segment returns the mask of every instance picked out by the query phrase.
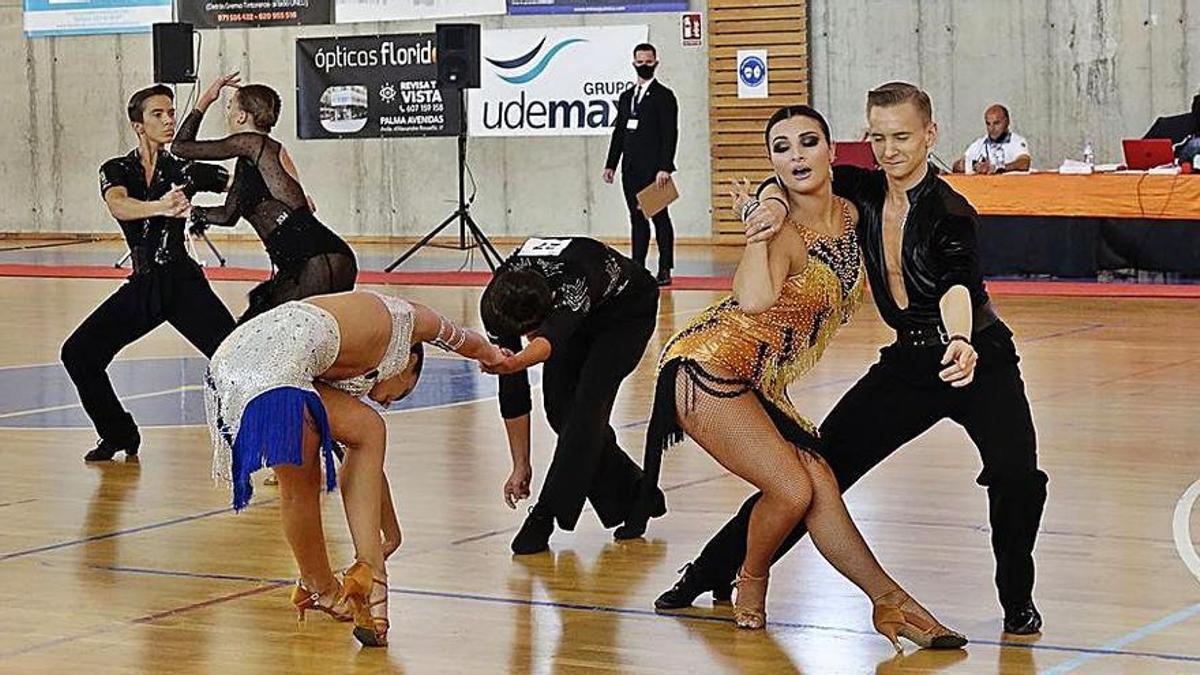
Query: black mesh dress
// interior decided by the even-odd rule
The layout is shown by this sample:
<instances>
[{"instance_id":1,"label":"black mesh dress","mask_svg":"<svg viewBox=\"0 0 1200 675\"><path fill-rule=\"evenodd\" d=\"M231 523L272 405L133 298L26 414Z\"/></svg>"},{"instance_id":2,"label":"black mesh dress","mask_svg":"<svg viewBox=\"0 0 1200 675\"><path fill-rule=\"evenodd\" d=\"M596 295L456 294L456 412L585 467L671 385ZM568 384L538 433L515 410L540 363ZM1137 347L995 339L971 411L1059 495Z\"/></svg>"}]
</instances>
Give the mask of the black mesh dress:
<instances>
[{"instance_id":1,"label":"black mesh dress","mask_svg":"<svg viewBox=\"0 0 1200 675\"><path fill-rule=\"evenodd\" d=\"M311 211L302 187L285 169L281 162L282 145L265 134L246 132L211 141L195 141L204 113L194 109L180 125L171 148L172 153L183 158L217 160L237 158L233 184L223 206L213 208L195 207L192 220L203 225L234 226L240 217L249 221L263 242L275 270L271 278L253 289L249 295L249 306L238 322L243 322L285 302L315 295L353 290L357 274L357 263L353 252L346 242L319 221Z\"/></svg>"}]
</instances>

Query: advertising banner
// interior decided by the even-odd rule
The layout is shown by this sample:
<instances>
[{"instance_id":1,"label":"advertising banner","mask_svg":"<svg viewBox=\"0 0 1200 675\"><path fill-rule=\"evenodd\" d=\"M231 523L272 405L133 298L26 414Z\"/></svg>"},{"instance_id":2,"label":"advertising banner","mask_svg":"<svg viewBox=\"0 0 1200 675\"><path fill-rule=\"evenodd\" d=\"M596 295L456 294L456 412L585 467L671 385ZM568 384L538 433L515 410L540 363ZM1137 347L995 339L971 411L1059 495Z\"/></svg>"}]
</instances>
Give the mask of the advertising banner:
<instances>
[{"instance_id":1,"label":"advertising banner","mask_svg":"<svg viewBox=\"0 0 1200 675\"><path fill-rule=\"evenodd\" d=\"M453 18L504 14L506 9L504 0L336 0L336 22L343 23Z\"/></svg>"},{"instance_id":2,"label":"advertising banner","mask_svg":"<svg viewBox=\"0 0 1200 675\"><path fill-rule=\"evenodd\" d=\"M179 0L178 9L179 21L193 24L198 29L237 28L329 24L333 22L333 0Z\"/></svg>"},{"instance_id":3,"label":"advertising banner","mask_svg":"<svg viewBox=\"0 0 1200 675\"><path fill-rule=\"evenodd\" d=\"M611 13L652 12L668 12L685 11L689 9L688 0L508 0L508 13L512 15L531 14Z\"/></svg>"},{"instance_id":4,"label":"advertising banner","mask_svg":"<svg viewBox=\"0 0 1200 675\"><path fill-rule=\"evenodd\" d=\"M172 0L24 0L24 31L27 37L41 37L88 34L150 32L152 23L172 21Z\"/></svg>"},{"instance_id":5,"label":"advertising banner","mask_svg":"<svg viewBox=\"0 0 1200 675\"><path fill-rule=\"evenodd\" d=\"M330 38L309 38L296 40L297 86L297 133L301 139L434 136L452 136L458 133L461 111L457 92L436 87L435 34L426 33Z\"/></svg>"},{"instance_id":6,"label":"advertising banner","mask_svg":"<svg viewBox=\"0 0 1200 675\"><path fill-rule=\"evenodd\" d=\"M617 116L617 101L622 91L633 86L636 76L632 66L632 51L635 46L647 40L648 26L576 27L492 30L481 32L482 88L469 93L470 134L474 136L560 136L609 134Z\"/></svg>"}]
</instances>

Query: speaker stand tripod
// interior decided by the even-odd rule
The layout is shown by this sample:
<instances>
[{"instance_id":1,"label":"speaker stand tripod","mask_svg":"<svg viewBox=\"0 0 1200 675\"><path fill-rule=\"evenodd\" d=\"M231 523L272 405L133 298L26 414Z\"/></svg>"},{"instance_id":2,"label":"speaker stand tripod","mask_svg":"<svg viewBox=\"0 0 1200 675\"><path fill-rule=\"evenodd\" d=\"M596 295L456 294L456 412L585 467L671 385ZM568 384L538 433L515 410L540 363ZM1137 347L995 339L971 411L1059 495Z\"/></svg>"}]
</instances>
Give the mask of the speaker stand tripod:
<instances>
[{"instance_id":1,"label":"speaker stand tripod","mask_svg":"<svg viewBox=\"0 0 1200 675\"><path fill-rule=\"evenodd\" d=\"M465 178L467 151L467 126L468 122L466 92L464 88L459 88L460 120L458 136L458 208L423 238L385 268L386 272L391 272L421 249L426 246L447 227L457 221L459 226L459 242L451 247L457 250L468 250L478 247L490 269L494 271L503 259L472 217L470 211L470 204L466 201L465 190ZM468 232L473 240L470 244L467 240Z\"/></svg>"},{"instance_id":2,"label":"speaker stand tripod","mask_svg":"<svg viewBox=\"0 0 1200 675\"><path fill-rule=\"evenodd\" d=\"M219 262L219 267L225 267L227 261L207 236L206 232L201 232L199 235L207 245L210 250ZM123 256L114 263L114 268L120 269L132 257L132 251L127 251Z\"/></svg>"}]
</instances>

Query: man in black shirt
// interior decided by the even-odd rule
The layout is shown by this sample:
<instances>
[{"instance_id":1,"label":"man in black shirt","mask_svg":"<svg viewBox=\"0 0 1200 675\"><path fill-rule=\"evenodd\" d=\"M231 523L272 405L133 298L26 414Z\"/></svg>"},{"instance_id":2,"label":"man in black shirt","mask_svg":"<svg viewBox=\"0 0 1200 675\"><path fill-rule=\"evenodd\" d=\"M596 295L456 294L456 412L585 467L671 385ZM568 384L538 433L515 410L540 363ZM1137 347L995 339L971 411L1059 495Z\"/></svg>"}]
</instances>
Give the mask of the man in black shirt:
<instances>
[{"instance_id":1,"label":"man in black shirt","mask_svg":"<svg viewBox=\"0 0 1200 675\"><path fill-rule=\"evenodd\" d=\"M100 192L111 214L118 220L130 249L133 270L127 281L80 324L62 346L61 358L100 437L97 446L85 455L85 461L107 461L123 450L128 458L136 457L141 443L137 425L118 400L105 369L120 350L167 321L208 358L234 327L233 316L214 293L198 264L188 256L184 243L184 226L192 195L198 192L225 192L229 181L228 171L219 166L179 160L163 148L174 138L175 116L172 90L160 84L135 93L126 110L140 145L128 154L105 162L100 169Z\"/></svg>"},{"instance_id":2,"label":"man in black shirt","mask_svg":"<svg viewBox=\"0 0 1200 675\"><path fill-rule=\"evenodd\" d=\"M1035 432L1011 331L998 317L985 290L978 259L975 212L967 201L939 178L926 159L937 135L927 94L907 83L889 83L868 94L870 138L881 172L838 166L834 178L834 192L854 202L860 213L857 232L874 300L885 322L896 331L896 342L882 349L880 360L846 393L821 425L822 452L844 491L893 452L946 417L963 426L981 453L984 468L976 481L987 488L997 584L1006 633L1034 634L1043 622L1033 602L1034 565L1032 553L1046 497L1047 476L1038 469ZM708 544L675 586L656 600L659 610L689 606L698 594L710 590L723 595L744 556L747 525L756 494ZM763 199L749 226L778 227L786 216L784 200ZM806 533L802 524L782 543L776 557L781 556ZM766 183L764 198L778 189Z\"/></svg>"},{"instance_id":3,"label":"man in black shirt","mask_svg":"<svg viewBox=\"0 0 1200 675\"><path fill-rule=\"evenodd\" d=\"M530 494L530 389L525 369L544 361L543 394L547 419L559 439L538 500L511 545L515 554L530 554L546 550L556 521L565 530L573 530L586 500L591 502L606 529L623 524L641 488L642 471L619 446L609 419L621 382L636 368L655 329L659 294L655 279L642 267L598 241L584 238L530 239L499 268L481 297L481 319L492 338L512 355L492 373L500 375L500 403L513 460L513 471L503 490L510 509ZM661 491L655 492L650 514L655 517L666 513ZM521 336L530 340L522 350Z\"/></svg>"}]
</instances>

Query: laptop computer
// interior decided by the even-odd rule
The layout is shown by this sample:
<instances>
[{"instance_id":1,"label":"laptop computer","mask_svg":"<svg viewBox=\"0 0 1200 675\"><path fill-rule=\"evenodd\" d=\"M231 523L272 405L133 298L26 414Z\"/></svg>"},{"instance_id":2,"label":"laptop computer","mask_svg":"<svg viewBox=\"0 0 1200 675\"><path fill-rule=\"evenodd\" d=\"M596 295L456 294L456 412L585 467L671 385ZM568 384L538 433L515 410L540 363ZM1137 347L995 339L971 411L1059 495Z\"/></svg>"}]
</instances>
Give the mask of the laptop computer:
<instances>
[{"instance_id":1,"label":"laptop computer","mask_svg":"<svg viewBox=\"0 0 1200 675\"><path fill-rule=\"evenodd\" d=\"M1131 170L1146 170L1165 165L1172 165L1174 161L1173 145L1169 139L1124 139L1123 145L1126 167Z\"/></svg>"},{"instance_id":2,"label":"laptop computer","mask_svg":"<svg viewBox=\"0 0 1200 675\"><path fill-rule=\"evenodd\" d=\"M871 170L879 168L870 144L866 141L836 141L836 156L833 166L849 165Z\"/></svg>"}]
</instances>

